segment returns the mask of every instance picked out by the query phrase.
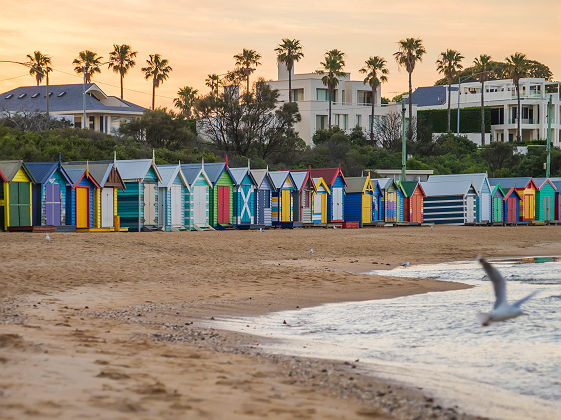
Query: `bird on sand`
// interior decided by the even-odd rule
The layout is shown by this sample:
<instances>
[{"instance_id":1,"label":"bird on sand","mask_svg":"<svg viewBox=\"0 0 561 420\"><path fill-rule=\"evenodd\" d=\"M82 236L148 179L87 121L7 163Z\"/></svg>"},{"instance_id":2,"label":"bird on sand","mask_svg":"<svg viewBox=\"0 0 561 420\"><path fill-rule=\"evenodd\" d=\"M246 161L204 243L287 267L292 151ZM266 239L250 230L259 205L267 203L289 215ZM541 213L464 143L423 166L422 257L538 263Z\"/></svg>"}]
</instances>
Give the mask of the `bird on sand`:
<instances>
[{"instance_id":1,"label":"bird on sand","mask_svg":"<svg viewBox=\"0 0 561 420\"><path fill-rule=\"evenodd\" d=\"M399 265L403 267L404 267L404 268L409 266L410 264L410 262L406 262Z\"/></svg>"},{"instance_id":2,"label":"bird on sand","mask_svg":"<svg viewBox=\"0 0 561 420\"><path fill-rule=\"evenodd\" d=\"M51 241L51 238L49 234L47 233L45 238L47 241Z\"/></svg>"},{"instance_id":3,"label":"bird on sand","mask_svg":"<svg viewBox=\"0 0 561 420\"><path fill-rule=\"evenodd\" d=\"M479 313L478 317L483 326L487 326L494 322L498 322L503 321L517 317L521 315L529 315L520 308L521 305L539 292L538 289L527 296L513 303L512 305L507 302L506 297L506 280L495 267L482 257L478 257L477 260L483 267L489 279L492 283L496 300L492 311L485 313Z\"/></svg>"},{"instance_id":4,"label":"bird on sand","mask_svg":"<svg viewBox=\"0 0 561 420\"><path fill-rule=\"evenodd\" d=\"M310 255L314 253L314 252L313 248L309 250L309 253Z\"/></svg>"}]
</instances>

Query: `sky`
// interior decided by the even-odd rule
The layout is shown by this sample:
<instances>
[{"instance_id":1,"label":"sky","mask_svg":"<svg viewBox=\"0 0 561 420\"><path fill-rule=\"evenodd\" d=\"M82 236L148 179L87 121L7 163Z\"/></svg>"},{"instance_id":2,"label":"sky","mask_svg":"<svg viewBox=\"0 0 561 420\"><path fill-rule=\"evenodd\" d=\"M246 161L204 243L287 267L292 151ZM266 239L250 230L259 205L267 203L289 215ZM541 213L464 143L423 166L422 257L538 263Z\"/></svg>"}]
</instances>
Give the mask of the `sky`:
<instances>
[{"instance_id":1,"label":"sky","mask_svg":"<svg viewBox=\"0 0 561 420\"><path fill-rule=\"evenodd\" d=\"M151 82L144 79L140 70L149 54L158 53L168 60L173 69L169 79L157 89L156 106L171 107L177 92L182 86L192 86L206 94L205 78L210 73L224 74L235 66L233 56L245 48L257 50L262 55L261 64L253 76L275 81L277 73L275 48L283 38L300 39L305 57L295 67L295 73L309 73L318 69L326 51L335 48L345 51L345 71L350 72L352 81L362 79L358 71L369 56L377 55L386 58L390 72L388 82L382 86L382 95L389 98L407 90L407 72L398 68L392 55L397 49L397 42L407 37L422 38L427 53L413 72L413 87L431 85L440 78L435 69L435 63L441 51L451 48L462 52L466 68L478 54L487 53L498 61L518 51L549 66L556 80L561 79L561 25L561 0L494 0L402 0L394 1L358 0L336 1L328 0L272 1L238 0L234 1L216 0L199 1L181 0L90 0L86 2L59 0L0 0L0 60L25 61L25 56L37 50L52 57L54 71L49 76L50 84L81 83L82 78L73 71L72 61L80 51L88 49L98 53L106 60L113 44L129 44L138 53L137 64L124 79L125 99L146 107L151 105ZM36 83L25 67L16 64L0 63L0 92ZM119 95L119 75L105 68L93 80L109 95Z\"/></svg>"}]
</instances>

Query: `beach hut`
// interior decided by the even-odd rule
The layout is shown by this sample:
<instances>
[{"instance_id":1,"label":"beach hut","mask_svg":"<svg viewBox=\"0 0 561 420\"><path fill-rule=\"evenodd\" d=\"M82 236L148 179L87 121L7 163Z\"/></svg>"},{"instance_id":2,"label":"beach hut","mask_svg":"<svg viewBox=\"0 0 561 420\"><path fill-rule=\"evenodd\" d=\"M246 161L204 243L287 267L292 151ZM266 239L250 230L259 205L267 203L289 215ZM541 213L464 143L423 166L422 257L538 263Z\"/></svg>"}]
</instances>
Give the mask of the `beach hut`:
<instances>
[{"instance_id":1,"label":"beach hut","mask_svg":"<svg viewBox=\"0 0 561 420\"><path fill-rule=\"evenodd\" d=\"M505 221L505 194L504 190L499 185L491 186L492 191L491 194L491 218L493 223L501 223Z\"/></svg>"},{"instance_id":2,"label":"beach hut","mask_svg":"<svg viewBox=\"0 0 561 420\"><path fill-rule=\"evenodd\" d=\"M428 182L436 181L439 182L449 182L470 181L475 188L477 193L477 215L476 222L489 222L492 220L491 209L491 186L487 173L469 173L467 174L432 175L428 177Z\"/></svg>"},{"instance_id":3,"label":"beach hut","mask_svg":"<svg viewBox=\"0 0 561 420\"><path fill-rule=\"evenodd\" d=\"M117 213L120 217L120 222L121 226L126 227L132 230L140 231L144 229L156 229L158 225L158 183L162 181L154 159L138 159L136 160L116 160L116 166L125 185L125 190L118 190L117 195Z\"/></svg>"},{"instance_id":4,"label":"beach hut","mask_svg":"<svg viewBox=\"0 0 561 420\"><path fill-rule=\"evenodd\" d=\"M295 183L289 171L274 171L270 173L275 189L272 194L272 224L277 225L291 227L293 226L294 216L294 199Z\"/></svg>"},{"instance_id":5,"label":"beach hut","mask_svg":"<svg viewBox=\"0 0 561 420\"><path fill-rule=\"evenodd\" d=\"M542 221L551 221L555 220L555 201L557 189L550 179L544 178L534 178L537 188L535 194L535 220Z\"/></svg>"},{"instance_id":6,"label":"beach hut","mask_svg":"<svg viewBox=\"0 0 561 420\"><path fill-rule=\"evenodd\" d=\"M372 204L372 222L378 222L383 220L384 206L383 193L377 180L375 179L370 179L373 187Z\"/></svg>"},{"instance_id":7,"label":"beach hut","mask_svg":"<svg viewBox=\"0 0 561 420\"><path fill-rule=\"evenodd\" d=\"M249 228L250 226L255 224L255 189L257 184L250 171L249 162L248 163L248 167L242 168L229 168L232 178L234 182L233 187L233 221L238 227Z\"/></svg>"},{"instance_id":8,"label":"beach hut","mask_svg":"<svg viewBox=\"0 0 561 420\"><path fill-rule=\"evenodd\" d=\"M13 160L9 161L0 161L1 184L0 185L0 229L5 230L9 228L23 228L32 226L32 185L35 181L21 160Z\"/></svg>"},{"instance_id":9,"label":"beach hut","mask_svg":"<svg viewBox=\"0 0 561 420\"><path fill-rule=\"evenodd\" d=\"M59 162L30 162L24 164L30 174L31 174L35 181L32 187L32 206L33 210L32 223L35 226L60 226L65 224L66 210L66 198L67 186L71 185L71 181Z\"/></svg>"},{"instance_id":10,"label":"beach hut","mask_svg":"<svg viewBox=\"0 0 561 420\"><path fill-rule=\"evenodd\" d=\"M374 189L369 173L367 177L350 177L346 178L347 184L345 191L344 211L345 217L345 222L358 222L360 227L365 223L372 223L372 209Z\"/></svg>"},{"instance_id":11,"label":"beach hut","mask_svg":"<svg viewBox=\"0 0 561 420\"><path fill-rule=\"evenodd\" d=\"M212 226L219 229L233 229L233 195L234 181L228 167L227 160L223 163L205 163L204 168L212 184L210 204L210 218Z\"/></svg>"},{"instance_id":12,"label":"beach hut","mask_svg":"<svg viewBox=\"0 0 561 420\"><path fill-rule=\"evenodd\" d=\"M325 225L327 222L327 212L328 198L331 192L326 182L321 178L313 178L314 186L314 191L312 195L312 222L316 225Z\"/></svg>"},{"instance_id":13,"label":"beach hut","mask_svg":"<svg viewBox=\"0 0 561 420\"><path fill-rule=\"evenodd\" d=\"M290 171L291 175L295 183L295 190L294 194L295 198L294 213L294 221L304 224L309 224L313 223L312 218L312 197L315 190L315 186L309 170L305 171Z\"/></svg>"},{"instance_id":14,"label":"beach hut","mask_svg":"<svg viewBox=\"0 0 561 420\"><path fill-rule=\"evenodd\" d=\"M201 164L181 164L181 170L187 181L190 193L186 195L185 216L185 226L193 230L212 230L210 223L210 205L212 193L212 183L208 177L205 170L204 160Z\"/></svg>"},{"instance_id":15,"label":"beach hut","mask_svg":"<svg viewBox=\"0 0 561 420\"><path fill-rule=\"evenodd\" d=\"M421 185L418 181L404 181L400 183L400 188L403 193L404 199L404 221L411 223L423 223L424 199L426 195Z\"/></svg>"},{"instance_id":16,"label":"beach hut","mask_svg":"<svg viewBox=\"0 0 561 420\"><path fill-rule=\"evenodd\" d=\"M96 227L94 225L95 215L94 205L95 197L95 190L101 188L89 171L89 165L87 162L85 167L63 163L62 166L72 183L67 188L66 211L66 224L76 226L76 229L89 230Z\"/></svg>"},{"instance_id":17,"label":"beach hut","mask_svg":"<svg viewBox=\"0 0 561 420\"><path fill-rule=\"evenodd\" d=\"M270 177L268 169L251 169L251 173L257 185L255 195L256 196L255 203L255 222L257 226L272 226L272 192L274 188L272 179Z\"/></svg>"},{"instance_id":18,"label":"beach hut","mask_svg":"<svg viewBox=\"0 0 561 420\"><path fill-rule=\"evenodd\" d=\"M396 183L393 178L380 178L375 180L379 185L383 195L383 209L382 220L389 223L398 221L398 192L397 194L398 187Z\"/></svg>"},{"instance_id":19,"label":"beach hut","mask_svg":"<svg viewBox=\"0 0 561 420\"><path fill-rule=\"evenodd\" d=\"M181 165L156 165L162 179L158 184L158 224L159 228L165 231L180 230L185 229L185 223L186 219L185 214L186 201L188 201L190 191L188 183L181 169Z\"/></svg>"},{"instance_id":20,"label":"beach hut","mask_svg":"<svg viewBox=\"0 0 561 420\"><path fill-rule=\"evenodd\" d=\"M537 187L534 181L531 177L513 177L511 178L490 178L489 181L492 185L500 185L503 190L505 191L511 188L515 188L518 192L521 198L520 209L519 213L520 217L519 222L527 222L535 220L535 199Z\"/></svg>"},{"instance_id":21,"label":"beach hut","mask_svg":"<svg viewBox=\"0 0 561 420\"><path fill-rule=\"evenodd\" d=\"M439 224L449 224L462 225L468 223L474 223L476 220L476 209L477 191L470 181L464 180L456 182L441 182L433 181L421 182L421 186L425 193L423 215L424 222Z\"/></svg>"},{"instance_id":22,"label":"beach hut","mask_svg":"<svg viewBox=\"0 0 561 420\"><path fill-rule=\"evenodd\" d=\"M397 187L396 192L396 217L397 222L404 222L405 220L405 206L406 206L404 193L400 185L400 181L397 181L396 184Z\"/></svg>"},{"instance_id":23,"label":"beach hut","mask_svg":"<svg viewBox=\"0 0 561 420\"><path fill-rule=\"evenodd\" d=\"M560 198L561 192L561 178L550 178L551 182L555 186L556 190L555 197L555 220L559 221L560 219L561 221L561 202Z\"/></svg>"},{"instance_id":24,"label":"beach hut","mask_svg":"<svg viewBox=\"0 0 561 420\"><path fill-rule=\"evenodd\" d=\"M504 208L503 212L504 216L504 221L510 224L518 224L520 217L520 211L522 200L519 192L513 187L508 190L505 193L503 201L504 201Z\"/></svg>"}]
</instances>

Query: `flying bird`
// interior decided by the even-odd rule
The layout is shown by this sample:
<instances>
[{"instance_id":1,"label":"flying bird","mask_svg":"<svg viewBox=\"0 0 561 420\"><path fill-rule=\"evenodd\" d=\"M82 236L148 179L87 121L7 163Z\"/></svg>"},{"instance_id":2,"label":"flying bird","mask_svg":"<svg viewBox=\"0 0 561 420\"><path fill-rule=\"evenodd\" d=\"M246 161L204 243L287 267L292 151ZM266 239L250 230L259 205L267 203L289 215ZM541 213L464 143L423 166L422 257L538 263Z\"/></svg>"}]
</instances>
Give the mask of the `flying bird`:
<instances>
[{"instance_id":1,"label":"flying bird","mask_svg":"<svg viewBox=\"0 0 561 420\"><path fill-rule=\"evenodd\" d=\"M517 317L521 315L528 315L519 306L531 298L539 292L538 289L527 296L510 305L506 299L506 280L495 267L482 257L478 257L477 260L483 267L489 279L493 284L494 291L496 300L492 311L485 313L479 313L478 317L483 326L487 326L494 322L498 322L503 321Z\"/></svg>"}]
</instances>

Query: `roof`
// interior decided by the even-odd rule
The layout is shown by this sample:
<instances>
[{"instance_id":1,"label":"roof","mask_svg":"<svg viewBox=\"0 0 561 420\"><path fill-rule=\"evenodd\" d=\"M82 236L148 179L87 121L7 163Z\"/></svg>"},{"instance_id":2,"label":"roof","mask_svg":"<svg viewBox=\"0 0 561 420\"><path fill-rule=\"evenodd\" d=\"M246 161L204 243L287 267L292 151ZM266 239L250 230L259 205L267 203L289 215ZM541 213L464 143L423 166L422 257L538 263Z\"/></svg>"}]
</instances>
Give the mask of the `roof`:
<instances>
[{"instance_id":1,"label":"roof","mask_svg":"<svg viewBox=\"0 0 561 420\"><path fill-rule=\"evenodd\" d=\"M447 86L439 85L438 86L418 87L412 94L412 103L419 107L428 106L433 106L446 104L447 100ZM459 89L456 87L452 87L450 91L456 91ZM407 98L404 103L409 103Z\"/></svg>"},{"instance_id":2,"label":"roof","mask_svg":"<svg viewBox=\"0 0 561 420\"><path fill-rule=\"evenodd\" d=\"M277 189L281 188L284 184L285 183L287 178L289 177L293 180L291 176L289 171L272 171L274 172L269 172L269 174L273 182L273 186Z\"/></svg>"},{"instance_id":3,"label":"roof","mask_svg":"<svg viewBox=\"0 0 561 420\"><path fill-rule=\"evenodd\" d=\"M493 185L500 185L503 189L509 189L513 187L520 188L525 188L529 183L533 181L531 177L512 177L510 178L489 178L489 183Z\"/></svg>"},{"instance_id":4,"label":"roof","mask_svg":"<svg viewBox=\"0 0 561 420\"><path fill-rule=\"evenodd\" d=\"M456 182L460 180L467 180L471 182L478 192L481 192L485 182L489 182L487 173L470 173L468 174L459 174L437 175L432 175L428 177L428 182L436 181L441 182ZM491 189L490 184L489 185L489 189Z\"/></svg>"},{"instance_id":5,"label":"roof","mask_svg":"<svg viewBox=\"0 0 561 420\"><path fill-rule=\"evenodd\" d=\"M71 181L66 173L63 168L59 166L59 162L25 162L25 166L31 174L36 183L45 184L57 169L61 168L61 172L66 180L70 183Z\"/></svg>"},{"instance_id":6,"label":"roof","mask_svg":"<svg viewBox=\"0 0 561 420\"><path fill-rule=\"evenodd\" d=\"M46 91L44 86L22 86L0 94L0 110L16 112L46 112L46 102L45 97ZM145 109L140 106L114 96L108 96L94 83L89 83L85 85L87 94L86 97L86 109L89 111L106 111L116 113L127 113L142 114ZM49 85L49 108L50 112L82 112L83 108L83 98L84 84Z\"/></svg>"},{"instance_id":7,"label":"roof","mask_svg":"<svg viewBox=\"0 0 561 420\"><path fill-rule=\"evenodd\" d=\"M113 161L90 161L86 162L82 161L76 161L72 162L65 162L64 164L65 168L71 167L78 168L85 170L87 165L90 174L99 185L103 187L107 181L112 169L114 164Z\"/></svg>"},{"instance_id":8,"label":"roof","mask_svg":"<svg viewBox=\"0 0 561 420\"><path fill-rule=\"evenodd\" d=\"M67 175L70 180L73 188L86 176L86 167L80 164L72 163L63 163L62 166ZM88 166L88 174L87 178L91 180L96 187L100 188L100 185L89 171L89 163Z\"/></svg>"},{"instance_id":9,"label":"roof","mask_svg":"<svg viewBox=\"0 0 561 420\"><path fill-rule=\"evenodd\" d=\"M257 184L251 173L251 172L248 167L244 167L240 168L228 168L236 186L240 185L245 177L245 176L249 174L249 176L252 181L255 185L259 185L261 184Z\"/></svg>"},{"instance_id":10,"label":"roof","mask_svg":"<svg viewBox=\"0 0 561 420\"><path fill-rule=\"evenodd\" d=\"M396 182L392 179L394 178L372 178L371 180L372 182L376 181L379 186L381 190L385 190L390 182Z\"/></svg>"},{"instance_id":11,"label":"roof","mask_svg":"<svg viewBox=\"0 0 561 420\"><path fill-rule=\"evenodd\" d=\"M428 196L438 196L461 195L466 195L472 186L477 193L477 191L471 182L464 180L465 181L451 182L438 182L434 181L432 182L428 181L420 183L427 197Z\"/></svg>"},{"instance_id":12,"label":"roof","mask_svg":"<svg viewBox=\"0 0 561 420\"><path fill-rule=\"evenodd\" d=\"M255 181L257 186L261 186L262 183L265 178L268 178L269 183L272 187L273 183L270 177L268 169L251 169L250 172Z\"/></svg>"},{"instance_id":13,"label":"roof","mask_svg":"<svg viewBox=\"0 0 561 420\"><path fill-rule=\"evenodd\" d=\"M146 176L148 172L151 167L153 168L159 181L161 181L161 177L157 168L152 159L138 159L136 160L117 160L116 162L117 168L121 176L124 181L139 180L143 180Z\"/></svg>"},{"instance_id":14,"label":"roof","mask_svg":"<svg viewBox=\"0 0 561 420\"><path fill-rule=\"evenodd\" d=\"M503 197L505 196L505 191L501 187L500 185L496 185L491 188L491 195L494 196L494 194L499 190Z\"/></svg>"},{"instance_id":15,"label":"roof","mask_svg":"<svg viewBox=\"0 0 561 420\"><path fill-rule=\"evenodd\" d=\"M555 187L557 191L561 191L561 180L554 180L552 181L551 181L554 186Z\"/></svg>"},{"instance_id":16,"label":"roof","mask_svg":"<svg viewBox=\"0 0 561 420\"><path fill-rule=\"evenodd\" d=\"M290 171L296 187L299 191L303 186L305 182L309 175L308 171L303 172L299 171Z\"/></svg>"},{"instance_id":17,"label":"roof","mask_svg":"<svg viewBox=\"0 0 561 420\"><path fill-rule=\"evenodd\" d=\"M22 160L6 160L4 161L0 161L0 171L2 174L2 178L7 182L11 182L21 167L33 182L35 182L33 175L29 172L25 166Z\"/></svg>"},{"instance_id":18,"label":"roof","mask_svg":"<svg viewBox=\"0 0 561 420\"><path fill-rule=\"evenodd\" d=\"M291 172L301 172L310 171L311 178L319 178L319 177L323 178L328 185L332 186L338 176L341 176L346 186L347 182L342 172L340 167L335 168L329 168L307 169L296 169Z\"/></svg>"},{"instance_id":19,"label":"roof","mask_svg":"<svg viewBox=\"0 0 561 420\"><path fill-rule=\"evenodd\" d=\"M5 182L6 180L6 179L1 171L0 172L0 179Z\"/></svg>"},{"instance_id":20,"label":"roof","mask_svg":"<svg viewBox=\"0 0 561 420\"><path fill-rule=\"evenodd\" d=\"M316 188L316 192L322 184L328 194L331 194L331 192L328 185L326 184L324 179L320 177L318 178L312 178L314 185L315 190Z\"/></svg>"},{"instance_id":21,"label":"roof","mask_svg":"<svg viewBox=\"0 0 561 420\"><path fill-rule=\"evenodd\" d=\"M158 184L159 187L170 188L173 182L178 175L184 185L188 185L187 181L182 172L179 164L175 165L157 165L157 167L161 177L161 181Z\"/></svg>"},{"instance_id":22,"label":"roof","mask_svg":"<svg viewBox=\"0 0 561 420\"><path fill-rule=\"evenodd\" d=\"M181 164L181 170L185 178L190 186L192 186L200 174L208 183L208 184L213 185L209 178L205 170L203 169L202 164L196 163L194 164Z\"/></svg>"},{"instance_id":23,"label":"roof","mask_svg":"<svg viewBox=\"0 0 561 420\"><path fill-rule=\"evenodd\" d=\"M204 168L207 174L209 179L213 185L218 181L223 172L227 169L226 164L227 163L221 162L219 163L206 163L204 164Z\"/></svg>"},{"instance_id":24,"label":"roof","mask_svg":"<svg viewBox=\"0 0 561 420\"><path fill-rule=\"evenodd\" d=\"M507 190L503 189L503 191L505 191L503 200L505 200L505 201L513 194L517 196L519 200L522 200L522 198L519 192L513 187Z\"/></svg>"},{"instance_id":25,"label":"roof","mask_svg":"<svg viewBox=\"0 0 561 420\"><path fill-rule=\"evenodd\" d=\"M402 181L404 182L400 182L400 186L406 198L407 197L411 197L414 193L418 185L423 195L426 196L426 194L421 184L417 181Z\"/></svg>"},{"instance_id":26,"label":"roof","mask_svg":"<svg viewBox=\"0 0 561 420\"><path fill-rule=\"evenodd\" d=\"M557 188L549 178L533 178L533 180L540 191L544 186L547 182L549 182L551 186L552 185L555 190L557 190Z\"/></svg>"},{"instance_id":27,"label":"roof","mask_svg":"<svg viewBox=\"0 0 561 420\"><path fill-rule=\"evenodd\" d=\"M349 193L360 193L364 192L366 182L370 178L366 177L350 177L348 178L347 179L347 183L346 192Z\"/></svg>"}]
</instances>

